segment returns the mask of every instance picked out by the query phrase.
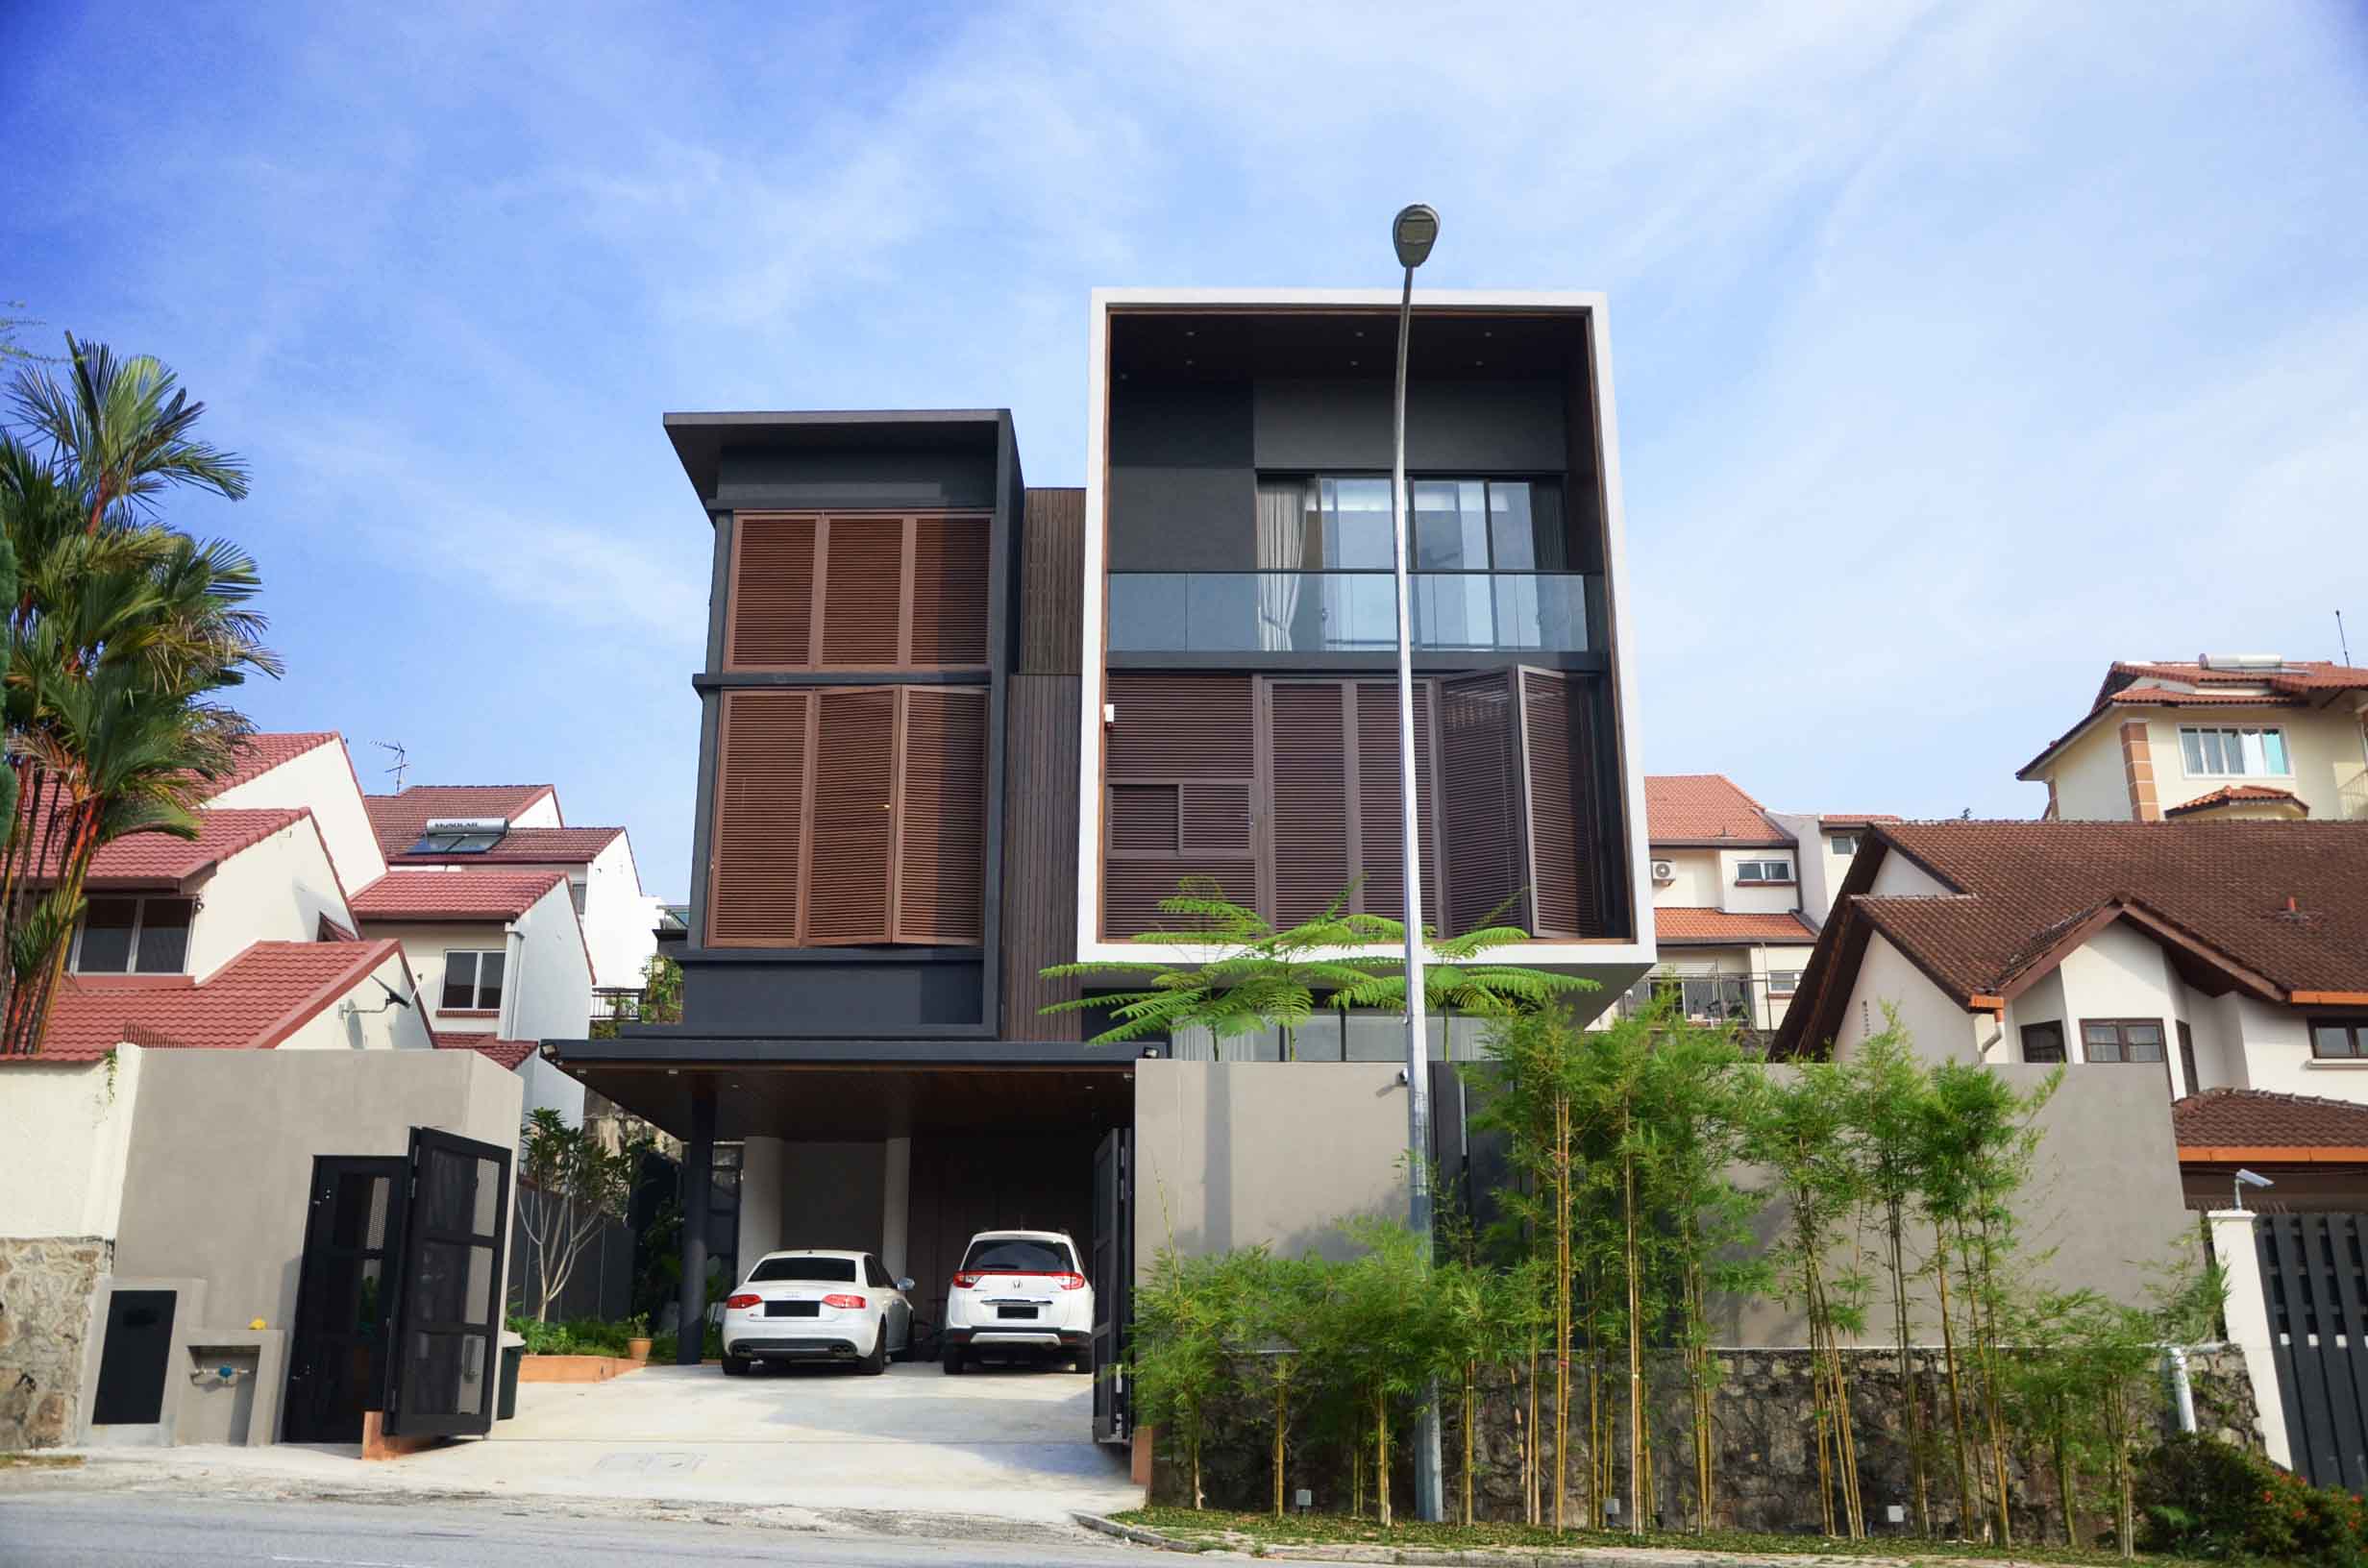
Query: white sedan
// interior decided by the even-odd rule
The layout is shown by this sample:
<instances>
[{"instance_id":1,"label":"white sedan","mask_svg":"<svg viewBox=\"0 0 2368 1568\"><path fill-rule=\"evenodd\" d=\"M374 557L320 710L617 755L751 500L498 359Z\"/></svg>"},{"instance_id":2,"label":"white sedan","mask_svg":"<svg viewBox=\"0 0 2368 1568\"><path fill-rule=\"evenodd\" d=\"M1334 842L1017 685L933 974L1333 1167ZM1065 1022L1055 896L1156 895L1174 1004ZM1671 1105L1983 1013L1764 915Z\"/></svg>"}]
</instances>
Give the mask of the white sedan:
<instances>
[{"instance_id":1,"label":"white sedan","mask_svg":"<svg viewBox=\"0 0 2368 1568\"><path fill-rule=\"evenodd\" d=\"M911 1340L910 1279L894 1280L872 1255L862 1252L808 1249L767 1253L754 1263L740 1286L725 1300L722 1323L723 1369L727 1376L743 1376L758 1361L850 1361L866 1374L880 1374L890 1357L908 1354Z\"/></svg>"}]
</instances>

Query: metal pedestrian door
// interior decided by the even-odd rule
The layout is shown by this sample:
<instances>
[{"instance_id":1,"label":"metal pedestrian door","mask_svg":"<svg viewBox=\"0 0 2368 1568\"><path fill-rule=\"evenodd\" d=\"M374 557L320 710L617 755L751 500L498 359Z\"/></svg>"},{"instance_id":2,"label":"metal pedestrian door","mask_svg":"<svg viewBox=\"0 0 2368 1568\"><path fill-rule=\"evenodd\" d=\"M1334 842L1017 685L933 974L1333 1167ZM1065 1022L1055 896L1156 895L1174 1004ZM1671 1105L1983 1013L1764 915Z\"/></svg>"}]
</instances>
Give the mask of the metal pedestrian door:
<instances>
[{"instance_id":1,"label":"metal pedestrian door","mask_svg":"<svg viewBox=\"0 0 2368 1568\"><path fill-rule=\"evenodd\" d=\"M2354 1213L2292 1213L2258 1215L2255 1230L2273 1353L2293 1466L2312 1483L2358 1492L2368 1487L2368 1272L2363 1269L2362 1237L2368 1215Z\"/></svg>"},{"instance_id":2,"label":"metal pedestrian door","mask_svg":"<svg viewBox=\"0 0 2368 1568\"><path fill-rule=\"evenodd\" d=\"M1091 1271L1095 1311L1091 1333L1095 1438L1100 1442L1122 1443L1129 1440L1128 1402L1122 1361L1125 1351L1134 1270L1131 1135L1123 1128L1106 1133L1096 1155Z\"/></svg>"},{"instance_id":3,"label":"metal pedestrian door","mask_svg":"<svg viewBox=\"0 0 2368 1568\"><path fill-rule=\"evenodd\" d=\"M423 1128L411 1129L406 1222L391 1334L383 1429L390 1435L485 1434L494 1421L503 1316L505 1241L509 1207L510 1150Z\"/></svg>"}]
</instances>

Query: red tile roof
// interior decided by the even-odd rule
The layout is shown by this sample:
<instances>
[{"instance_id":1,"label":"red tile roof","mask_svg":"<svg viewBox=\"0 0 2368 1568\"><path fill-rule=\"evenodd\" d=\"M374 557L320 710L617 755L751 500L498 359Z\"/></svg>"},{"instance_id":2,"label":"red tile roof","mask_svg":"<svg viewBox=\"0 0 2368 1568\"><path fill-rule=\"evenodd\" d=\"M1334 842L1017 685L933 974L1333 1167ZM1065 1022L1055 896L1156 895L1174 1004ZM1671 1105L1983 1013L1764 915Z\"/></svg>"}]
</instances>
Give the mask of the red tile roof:
<instances>
[{"instance_id":1,"label":"red tile roof","mask_svg":"<svg viewBox=\"0 0 2368 1568\"><path fill-rule=\"evenodd\" d=\"M491 1034L468 1035L439 1033L433 1038L437 1049L471 1049L494 1061L506 1069L513 1070L538 1048L538 1042L502 1040Z\"/></svg>"},{"instance_id":2,"label":"red tile roof","mask_svg":"<svg viewBox=\"0 0 2368 1568\"><path fill-rule=\"evenodd\" d=\"M1896 815L1866 813L1826 813L1819 817L1820 825L1828 827L1847 827L1897 822L1904 820Z\"/></svg>"},{"instance_id":3,"label":"red tile roof","mask_svg":"<svg viewBox=\"0 0 2368 1568\"><path fill-rule=\"evenodd\" d=\"M2183 1151L2326 1148L2368 1149L2368 1105L2319 1097L2251 1090L2214 1089L2175 1102L2172 1109L2176 1139Z\"/></svg>"},{"instance_id":4,"label":"red tile roof","mask_svg":"<svg viewBox=\"0 0 2368 1568\"><path fill-rule=\"evenodd\" d=\"M363 923L441 919L482 920L516 919L567 879L562 871L506 871L471 870L456 871L392 871L349 900L355 919Z\"/></svg>"},{"instance_id":5,"label":"red tile roof","mask_svg":"<svg viewBox=\"0 0 2368 1568\"><path fill-rule=\"evenodd\" d=\"M1718 845L1725 846L1791 845L1795 841L1770 821L1760 803L1720 773L1646 776L1645 784L1649 840L1655 845Z\"/></svg>"},{"instance_id":6,"label":"red tile roof","mask_svg":"<svg viewBox=\"0 0 2368 1568\"><path fill-rule=\"evenodd\" d=\"M175 887L285 828L308 821L311 813L303 809L204 809L198 813L200 833L193 841L156 831L136 833L103 846L93 858L89 878L92 888ZM47 869L55 870L54 858Z\"/></svg>"},{"instance_id":7,"label":"red tile roof","mask_svg":"<svg viewBox=\"0 0 2368 1568\"><path fill-rule=\"evenodd\" d=\"M415 785L395 795L367 795L363 799L383 853L391 857L400 853L418 841L428 821L439 819L513 819L555 791L549 784L519 785Z\"/></svg>"},{"instance_id":8,"label":"red tile roof","mask_svg":"<svg viewBox=\"0 0 2368 1568\"><path fill-rule=\"evenodd\" d=\"M2199 661L2117 661L2110 666L2087 713L2018 771L2017 777L2030 779L2036 769L2090 724L2102 712L2114 707L2304 707L2313 705L2313 698L2350 691L2368 691L2368 669L2319 661L2289 661L2275 669L2208 669ZM2177 687L2202 688L2187 692Z\"/></svg>"},{"instance_id":9,"label":"red tile roof","mask_svg":"<svg viewBox=\"0 0 2368 1568\"><path fill-rule=\"evenodd\" d=\"M358 986L390 957L400 957L400 944L387 940L372 943L258 943L202 984L186 976L65 976L62 981L38 1053L1 1061L92 1060L126 1042L153 1047L205 1049L256 1049L271 1047Z\"/></svg>"},{"instance_id":10,"label":"red tile roof","mask_svg":"<svg viewBox=\"0 0 2368 1568\"><path fill-rule=\"evenodd\" d=\"M472 866L494 864L589 864L626 830L621 827L511 828L495 846L481 852L458 854L414 854L393 849L383 849L389 864ZM404 850L418 838L405 840Z\"/></svg>"},{"instance_id":11,"label":"red tile roof","mask_svg":"<svg viewBox=\"0 0 2368 1568\"><path fill-rule=\"evenodd\" d=\"M2259 994L2289 1003L2368 992L2368 822L2203 820L2151 823L2090 821L1944 821L1877 826L1854 862L1803 984L1817 1002L1788 1017L1785 1048L1830 1037L1852 988L1868 934L1878 929L1957 1002L1975 1008L2048 971L2055 957L2099 924L2126 919L2183 956ZM1950 890L1942 894L1872 896L1865 892L1888 853L1902 853Z\"/></svg>"},{"instance_id":12,"label":"red tile roof","mask_svg":"<svg viewBox=\"0 0 2368 1568\"><path fill-rule=\"evenodd\" d=\"M322 732L259 733L250 736L240 752L236 767L227 775L208 782L205 797L209 799L325 745L343 742L339 733Z\"/></svg>"},{"instance_id":13,"label":"red tile roof","mask_svg":"<svg viewBox=\"0 0 2368 1568\"><path fill-rule=\"evenodd\" d=\"M1654 911L1658 942L1668 944L1781 943L1806 944L1814 942L1816 933L1795 914L1732 913L1714 909L1689 907L1657 907Z\"/></svg>"},{"instance_id":14,"label":"red tile roof","mask_svg":"<svg viewBox=\"0 0 2368 1568\"><path fill-rule=\"evenodd\" d=\"M2220 788L2183 803L2166 808L2163 815L2172 818L2208 811L2222 805L2250 802L2281 802L2298 807L2306 815L2308 806L2290 791L2263 786L2232 785Z\"/></svg>"}]
</instances>

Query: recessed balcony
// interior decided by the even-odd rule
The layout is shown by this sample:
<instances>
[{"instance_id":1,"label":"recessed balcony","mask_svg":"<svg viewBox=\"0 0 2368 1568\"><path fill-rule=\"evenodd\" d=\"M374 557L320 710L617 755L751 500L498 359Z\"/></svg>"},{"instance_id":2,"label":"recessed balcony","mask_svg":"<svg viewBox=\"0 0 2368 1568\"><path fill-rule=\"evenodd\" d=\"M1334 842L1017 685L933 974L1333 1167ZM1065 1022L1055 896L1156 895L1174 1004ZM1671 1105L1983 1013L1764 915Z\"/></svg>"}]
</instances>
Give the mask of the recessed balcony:
<instances>
[{"instance_id":1,"label":"recessed balcony","mask_svg":"<svg viewBox=\"0 0 2368 1568\"><path fill-rule=\"evenodd\" d=\"M1394 577L1386 572L1253 572L1112 573L1109 576L1108 649L1114 653L1385 653L1395 649L1396 620ZM1586 573L1415 573L1410 583L1414 646L1422 650L1583 653L1594 650L1593 628L1601 623L1602 578Z\"/></svg>"}]
</instances>

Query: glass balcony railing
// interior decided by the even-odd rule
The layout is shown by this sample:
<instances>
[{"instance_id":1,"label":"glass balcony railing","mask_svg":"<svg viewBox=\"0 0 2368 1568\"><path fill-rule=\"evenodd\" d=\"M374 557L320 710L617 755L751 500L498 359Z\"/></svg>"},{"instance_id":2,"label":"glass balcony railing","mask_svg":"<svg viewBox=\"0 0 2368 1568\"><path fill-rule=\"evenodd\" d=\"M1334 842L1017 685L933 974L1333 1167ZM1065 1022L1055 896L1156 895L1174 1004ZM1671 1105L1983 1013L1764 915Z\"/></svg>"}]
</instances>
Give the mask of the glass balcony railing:
<instances>
[{"instance_id":1,"label":"glass balcony railing","mask_svg":"<svg viewBox=\"0 0 2368 1568\"><path fill-rule=\"evenodd\" d=\"M1109 576L1108 647L1112 652L1388 652L1395 648L1394 579L1387 573L1306 572L1235 572L1227 573L1114 573ZM1591 628L1599 619L1600 576L1577 574L1421 573L1412 578L1413 640L1416 648L1433 650L1499 650L1574 653L1591 650Z\"/></svg>"}]
</instances>

